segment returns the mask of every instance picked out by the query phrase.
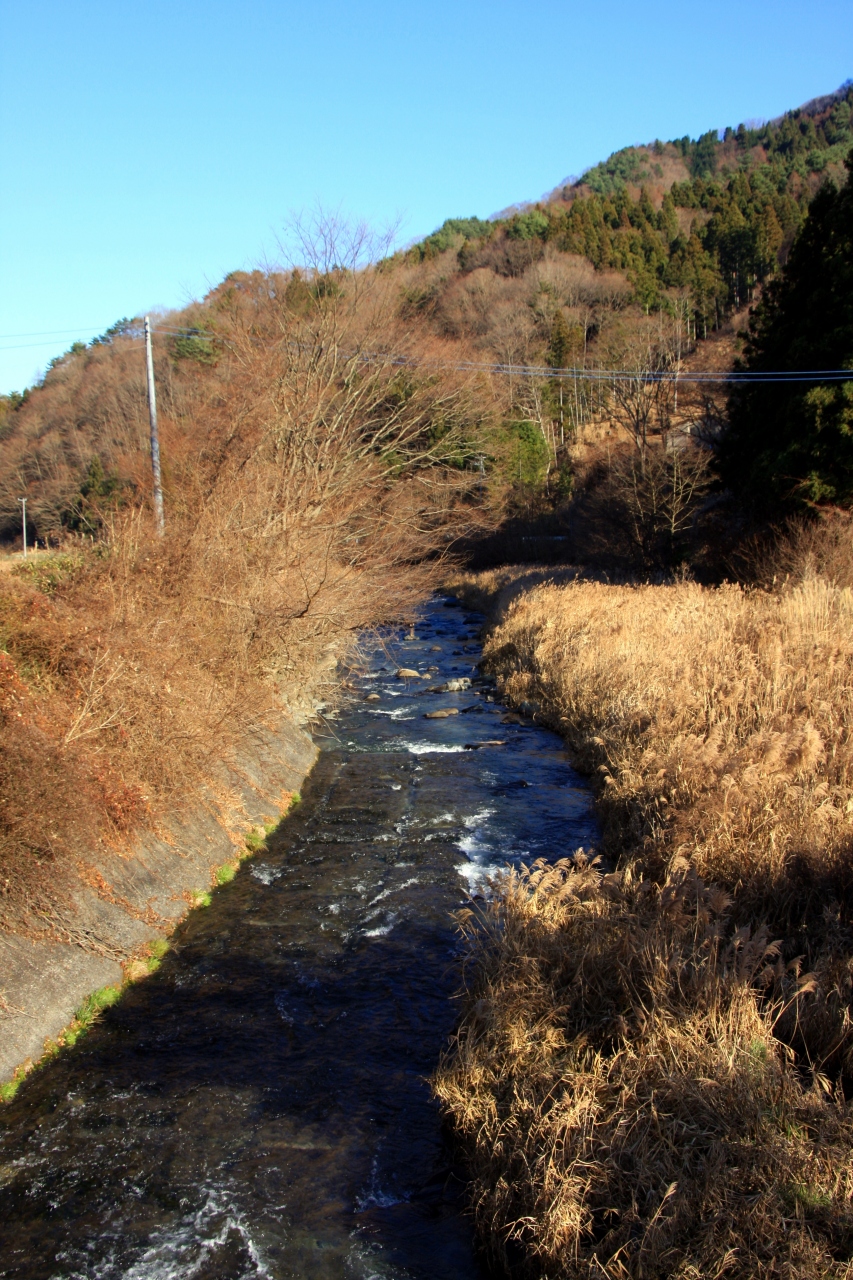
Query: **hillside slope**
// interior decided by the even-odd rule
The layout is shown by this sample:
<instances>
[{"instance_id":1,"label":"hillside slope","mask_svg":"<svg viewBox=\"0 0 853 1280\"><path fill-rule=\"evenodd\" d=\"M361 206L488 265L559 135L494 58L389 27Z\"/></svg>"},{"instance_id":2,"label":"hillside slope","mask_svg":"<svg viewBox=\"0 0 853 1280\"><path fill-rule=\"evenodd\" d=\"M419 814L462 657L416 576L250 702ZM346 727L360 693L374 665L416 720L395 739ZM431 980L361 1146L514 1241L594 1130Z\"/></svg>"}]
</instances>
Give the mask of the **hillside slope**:
<instances>
[{"instance_id":1,"label":"hillside slope","mask_svg":"<svg viewBox=\"0 0 853 1280\"><path fill-rule=\"evenodd\" d=\"M699 332L718 327L726 314L753 299L754 290L783 263L805 216L810 201L824 180L839 185L844 179L844 160L853 143L853 86L849 82L838 90L766 124L708 131L695 141L688 138L622 149L588 171L579 181L557 188L546 200L485 224L476 219L450 219L415 250L425 256L448 247L452 240L466 242L465 261L470 266L484 259L481 246L496 238L518 243L538 240L587 258L598 270L613 269L625 274L643 308L666 308L673 290L686 297Z\"/></svg>"},{"instance_id":2,"label":"hillside slope","mask_svg":"<svg viewBox=\"0 0 853 1280\"><path fill-rule=\"evenodd\" d=\"M728 367L744 312L784 261L821 183L841 181L843 156L853 143L853 86L848 85L771 123L620 151L547 200L495 220L452 218L423 242L382 262L383 307L394 314L393 331L443 361L606 369ZM50 366L41 383L20 396L0 398L0 539L11 545L20 534L20 497L27 495L31 540L99 533L104 512L137 501L147 493L147 409L142 348L132 322L123 321L90 345L76 343ZM591 438L631 436L631 413L613 387L578 376L550 380L472 374L469 389L478 423L456 461L463 469L482 457L494 506L531 511L543 489L549 502L578 488L578 455L571 450ZM306 287L286 272L231 274L202 301L162 319L155 344L167 490L186 455L188 427L219 403L235 366L233 317L260 292ZM723 416L720 392L693 389L653 407L652 433L709 433ZM357 274L344 272L335 286L349 292Z\"/></svg>"}]
</instances>

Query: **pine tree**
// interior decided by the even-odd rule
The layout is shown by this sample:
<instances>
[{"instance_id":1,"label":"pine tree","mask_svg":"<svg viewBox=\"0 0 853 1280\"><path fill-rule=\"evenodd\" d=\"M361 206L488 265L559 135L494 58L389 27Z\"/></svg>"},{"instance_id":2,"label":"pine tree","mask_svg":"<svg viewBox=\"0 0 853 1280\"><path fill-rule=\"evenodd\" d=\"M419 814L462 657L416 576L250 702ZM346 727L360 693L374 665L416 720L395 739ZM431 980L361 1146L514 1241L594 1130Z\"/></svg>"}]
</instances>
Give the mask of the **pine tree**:
<instances>
[{"instance_id":1,"label":"pine tree","mask_svg":"<svg viewBox=\"0 0 853 1280\"><path fill-rule=\"evenodd\" d=\"M572 336L563 311L559 309L555 312L552 323L549 346L548 363L552 368L561 369L568 367L572 344Z\"/></svg>"},{"instance_id":2,"label":"pine tree","mask_svg":"<svg viewBox=\"0 0 853 1280\"><path fill-rule=\"evenodd\" d=\"M760 278L773 272L777 265L778 252L784 239L784 233L772 203L764 207L758 221L756 236L756 253Z\"/></svg>"},{"instance_id":3,"label":"pine tree","mask_svg":"<svg viewBox=\"0 0 853 1280\"><path fill-rule=\"evenodd\" d=\"M839 190L827 183L814 198L807 218L780 276L770 284L752 317L741 369L752 372L851 370L851 381L785 383L773 382L735 384L729 402L729 427L720 447L720 464L723 480L757 507L771 510L820 503L853 504L853 150L847 158L848 179Z\"/></svg>"},{"instance_id":4,"label":"pine tree","mask_svg":"<svg viewBox=\"0 0 853 1280\"><path fill-rule=\"evenodd\" d=\"M675 205L671 194L668 190L663 197L663 202L659 218L660 229L664 234L667 244L674 243L679 233L679 224Z\"/></svg>"}]
</instances>

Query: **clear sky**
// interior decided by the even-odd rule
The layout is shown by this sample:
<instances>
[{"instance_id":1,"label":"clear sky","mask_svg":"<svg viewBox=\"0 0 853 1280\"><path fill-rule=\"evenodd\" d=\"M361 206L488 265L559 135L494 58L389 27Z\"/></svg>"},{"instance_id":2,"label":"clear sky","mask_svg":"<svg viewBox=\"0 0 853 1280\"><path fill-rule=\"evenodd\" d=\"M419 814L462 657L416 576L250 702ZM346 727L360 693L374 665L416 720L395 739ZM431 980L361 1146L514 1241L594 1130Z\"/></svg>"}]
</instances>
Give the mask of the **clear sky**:
<instances>
[{"instance_id":1,"label":"clear sky","mask_svg":"<svg viewBox=\"0 0 853 1280\"><path fill-rule=\"evenodd\" d=\"M773 116L836 87L853 73L853 4L848 0L722 0L714 4L573 0L392 2L263 0L150 0L146 5L120 0L7 0L0 9L0 174L0 391L22 388L74 339L88 340L120 317L186 303L233 269L253 266L274 254L277 236L290 214L319 202L382 225L401 217L401 241L428 233L449 216L487 216L517 201L533 199L622 146Z\"/></svg>"}]
</instances>

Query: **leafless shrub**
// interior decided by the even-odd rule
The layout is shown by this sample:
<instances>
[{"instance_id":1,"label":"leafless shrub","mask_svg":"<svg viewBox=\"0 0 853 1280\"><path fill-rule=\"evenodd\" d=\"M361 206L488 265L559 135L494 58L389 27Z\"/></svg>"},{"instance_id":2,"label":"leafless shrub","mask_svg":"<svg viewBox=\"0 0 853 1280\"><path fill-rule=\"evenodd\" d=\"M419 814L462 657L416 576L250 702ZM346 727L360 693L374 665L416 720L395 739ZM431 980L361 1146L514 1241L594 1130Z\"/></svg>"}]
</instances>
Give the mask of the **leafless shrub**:
<instances>
[{"instance_id":1,"label":"leafless shrub","mask_svg":"<svg viewBox=\"0 0 853 1280\"><path fill-rule=\"evenodd\" d=\"M607 529L600 549L615 551L613 533L620 537L624 561L647 570L671 568L687 557L698 508L709 490L713 479L708 454L692 447L684 449L664 450L659 448L619 453L614 458L597 497L598 504L603 506Z\"/></svg>"},{"instance_id":2,"label":"leafless shrub","mask_svg":"<svg viewBox=\"0 0 853 1280\"><path fill-rule=\"evenodd\" d=\"M650 446L654 435L664 441L669 427L674 385L665 376L672 370L669 352L659 350L632 348L613 364L621 372L609 387L613 417L638 451L643 452Z\"/></svg>"},{"instance_id":3,"label":"leafless shrub","mask_svg":"<svg viewBox=\"0 0 853 1280\"><path fill-rule=\"evenodd\" d=\"M568 308L587 307L605 307L618 310L626 305L630 292L627 282L619 273L611 271L597 271L588 260L579 256L559 253L547 245L544 256L532 269L538 284L551 292L560 305Z\"/></svg>"},{"instance_id":4,"label":"leafless shrub","mask_svg":"<svg viewBox=\"0 0 853 1280\"><path fill-rule=\"evenodd\" d=\"M853 589L853 519L849 512L833 509L820 512L811 520L794 522L783 532L765 541L761 579L766 581L770 575L778 581L804 582L814 577L820 577L840 588Z\"/></svg>"},{"instance_id":5,"label":"leafless shrub","mask_svg":"<svg viewBox=\"0 0 853 1280\"><path fill-rule=\"evenodd\" d=\"M542 241L537 238L526 240L501 237L475 243L467 242L461 254L461 267L466 271L486 268L498 275L513 278L523 276L530 266L541 259L546 251Z\"/></svg>"}]
</instances>

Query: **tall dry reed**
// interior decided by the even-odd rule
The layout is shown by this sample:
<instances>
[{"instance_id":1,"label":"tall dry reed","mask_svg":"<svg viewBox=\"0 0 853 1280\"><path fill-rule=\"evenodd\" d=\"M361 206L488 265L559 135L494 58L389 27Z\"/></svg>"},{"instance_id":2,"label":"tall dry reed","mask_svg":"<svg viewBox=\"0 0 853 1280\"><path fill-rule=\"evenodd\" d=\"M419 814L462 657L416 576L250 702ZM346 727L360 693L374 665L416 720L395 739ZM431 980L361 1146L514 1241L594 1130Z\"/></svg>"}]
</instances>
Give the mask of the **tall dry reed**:
<instances>
[{"instance_id":1,"label":"tall dry reed","mask_svg":"<svg viewBox=\"0 0 853 1280\"><path fill-rule=\"evenodd\" d=\"M435 1076L434 1088L461 1141L473 1181L473 1207L481 1238L494 1265L512 1276L625 1280L644 1277L816 1278L849 1276L853 1250L853 1126L842 1098L803 1084L773 1030L782 1006L763 994L777 985L782 964L765 931L736 930L727 919L728 895L703 885L693 871L679 866L663 887L615 873L605 877L582 859L504 876L491 902L463 920L469 950L464 1015L451 1051Z\"/></svg>"},{"instance_id":2,"label":"tall dry reed","mask_svg":"<svg viewBox=\"0 0 853 1280\"><path fill-rule=\"evenodd\" d=\"M779 927L789 928L847 888L853 841L853 593L815 576L777 595L733 586L709 589L687 582L669 586L616 586L580 581L561 585L540 584L516 599L485 645L485 659L508 699L533 705L563 732L582 766L598 778L605 854L621 865L640 859L649 872L661 876L674 858L687 857L702 876L728 887L742 912L769 912Z\"/></svg>"},{"instance_id":3,"label":"tall dry reed","mask_svg":"<svg viewBox=\"0 0 853 1280\"><path fill-rule=\"evenodd\" d=\"M605 870L579 861L504 876L489 903L463 921L468 947L460 1031L434 1085L470 1161L480 1234L495 1260L513 1274L574 1277L839 1276L853 1273L853 1131L841 1084L853 1074L853 910L853 594L840 580L814 575L808 568L777 593L679 582L668 586L617 586L527 570L480 575L458 584L471 603L491 604L494 622L485 644L486 666L497 676L502 696L563 733L578 763L595 780Z\"/></svg>"}]
</instances>

